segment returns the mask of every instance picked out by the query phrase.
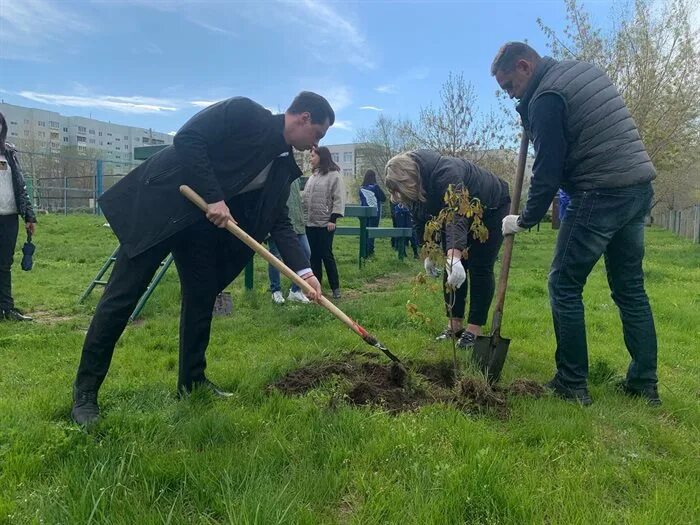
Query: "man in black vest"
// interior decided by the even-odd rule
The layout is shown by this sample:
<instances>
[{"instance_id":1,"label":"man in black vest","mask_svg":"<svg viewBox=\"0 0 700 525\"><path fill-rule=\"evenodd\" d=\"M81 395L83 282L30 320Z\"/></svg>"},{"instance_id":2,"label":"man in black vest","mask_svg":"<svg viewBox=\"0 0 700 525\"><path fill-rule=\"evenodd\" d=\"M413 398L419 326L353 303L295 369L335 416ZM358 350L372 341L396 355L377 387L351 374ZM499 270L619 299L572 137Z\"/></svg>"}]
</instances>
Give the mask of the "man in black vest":
<instances>
[{"instance_id":1,"label":"man in black vest","mask_svg":"<svg viewBox=\"0 0 700 525\"><path fill-rule=\"evenodd\" d=\"M336 118L328 100L314 93L302 91L284 114L275 115L250 99L237 97L214 104L195 115L177 132L173 143L133 170L100 198L101 207L121 245L110 278L87 333L74 386L72 417L81 426L98 420L97 393L107 373L116 343L126 326L129 316L164 258L172 252L180 277L182 301L180 324L178 392L187 393L196 387L207 389L217 396L228 397L205 376L205 352L208 344L215 298L243 269L254 253L224 228L228 220L233 220L258 241L272 237L286 263L314 288L311 300L321 295L321 289L291 225L286 204L291 182L302 174L293 157L292 147L302 151L316 147ZM208 204L206 216L178 192L181 184L187 184L200 194Z\"/></svg>"},{"instance_id":2,"label":"man in black vest","mask_svg":"<svg viewBox=\"0 0 700 525\"><path fill-rule=\"evenodd\" d=\"M644 220L650 209L653 192L651 183L656 173L639 135L635 122L614 85L600 69L588 63L577 61L560 61L540 56L527 43L511 42L503 46L493 61L491 72L503 90L520 101L516 108L535 149L533 176L526 205L521 215L509 215L503 219L503 235L515 234L533 226L541 220L560 187L570 194L571 199L559 232L549 279L549 291L557 346L555 354L557 373L546 386L562 397L588 406L592 401L587 389L588 359L582 293L587 277L598 260L603 255L612 297L620 311L625 344L632 358L626 378L619 386L628 395L644 398L651 405L660 405L657 389L657 340L652 313L644 287L642 264L644 253Z\"/></svg>"}]
</instances>

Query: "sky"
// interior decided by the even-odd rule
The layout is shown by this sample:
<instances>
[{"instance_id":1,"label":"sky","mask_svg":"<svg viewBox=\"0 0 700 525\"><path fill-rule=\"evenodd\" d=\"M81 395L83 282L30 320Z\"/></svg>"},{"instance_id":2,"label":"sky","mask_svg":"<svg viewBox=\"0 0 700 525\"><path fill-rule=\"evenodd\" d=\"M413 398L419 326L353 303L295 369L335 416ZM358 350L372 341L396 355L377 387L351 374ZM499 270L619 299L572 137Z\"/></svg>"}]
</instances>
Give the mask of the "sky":
<instances>
[{"instance_id":1,"label":"sky","mask_svg":"<svg viewBox=\"0 0 700 525\"><path fill-rule=\"evenodd\" d=\"M388 1L261 0L256 2L221 0L0 0L0 99L11 104L51 110L70 116L81 116L173 133L198 111L216 101L233 96L247 96L276 112L283 112L299 90L312 90L327 97L336 111L336 122L322 143L333 144L352 142L358 129L370 127L380 113L391 117L416 118L420 108L438 102L440 88L450 72L461 73L474 85L481 111L496 105L496 84L488 69L500 45L509 40L526 40L543 54L547 54L546 40L536 21L538 17L557 30L564 29L564 0L512 1ZM613 4L609 1L584 2L595 22L604 24Z\"/></svg>"}]
</instances>

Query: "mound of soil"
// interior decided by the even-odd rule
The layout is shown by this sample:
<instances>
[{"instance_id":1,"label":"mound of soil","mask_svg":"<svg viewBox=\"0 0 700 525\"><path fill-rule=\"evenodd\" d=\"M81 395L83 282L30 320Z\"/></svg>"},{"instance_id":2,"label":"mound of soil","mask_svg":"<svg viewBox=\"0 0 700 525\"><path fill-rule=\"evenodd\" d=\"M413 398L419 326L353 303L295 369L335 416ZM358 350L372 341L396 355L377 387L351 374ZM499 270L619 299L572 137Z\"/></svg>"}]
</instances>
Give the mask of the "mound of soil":
<instances>
[{"instance_id":1,"label":"mound of soil","mask_svg":"<svg viewBox=\"0 0 700 525\"><path fill-rule=\"evenodd\" d=\"M433 403L449 403L471 413L489 412L502 417L507 416L508 398L512 396L540 397L544 392L543 388L534 381L519 379L507 386L490 385L481 377L456 377L451 361L429 362L406 362L405 368L395 363L388 364L356 359L361 358L376 358L375 354L352 352L346 359L312 363L291 371L270 386L288 395L301 395L328 382L333 382L331 404L335 405L342 400L354 405L375 405L392 412L408 411Z\"/></svg>"}]
</instances>

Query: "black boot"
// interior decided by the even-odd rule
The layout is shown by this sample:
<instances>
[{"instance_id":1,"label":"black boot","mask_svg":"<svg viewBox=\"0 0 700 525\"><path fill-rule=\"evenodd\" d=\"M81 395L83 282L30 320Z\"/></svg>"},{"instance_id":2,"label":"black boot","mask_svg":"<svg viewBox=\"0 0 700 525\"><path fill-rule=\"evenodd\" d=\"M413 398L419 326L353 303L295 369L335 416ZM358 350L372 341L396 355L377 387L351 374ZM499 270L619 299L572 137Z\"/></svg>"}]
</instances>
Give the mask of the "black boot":
<instances>
[{"instance_id":1,"label":"black boot","mask_svg":"<svg viewBox=\"0 0 700 525\"><path fill-rule=\"evenodd\" d=\"M18 321L33 321L32 317L24 315L22 312L15 308L10 308L12 309L3 310L2 317L7 320Z\"/></svg>"},{"instance_id":2,"label":"black boot","mask_svg":"<svg viewBox=\"0 0 700 525\"><path fill-rule=\"evenodd\" d=\"M73 392L73 407L71 413L72 420L79 425L84 426L90 425L96 422L99 418L100 411L97 402L97 390L83 390L74 385Z\"/></svg>"},{"instance_id":3,"label":"black boot","mask_svg":"<svg viewBox=\"0 0 700 525\"><path fill-rule=\"evenodd\" d=\"M657 384L649 385L642 387L632 387L625 379L616 384L618 390L631 397L644 399L649 406L657 407L661 405L662 403L658 393Z\"/></svg>"},{"instance_id":4,"label":"black boot","mask_svg":"<svg viewBox=\"0 0 700 525\"><path fill-rule=\"evenodd\" d=\"M222 398L228 398L233 396L235 394L223 390L211 381L205 378L203 381L193 382L189 388L184 385L180 385L178 389L178 396L181 398L186 397L196 389L208 392L215 397Z\"/></svg>"},{"instance_id":5,"label":"black boot","mask_svg":"<svg viewBox=\"0 0 700 525\"><path fill-rule=\"evenodd\" d=\"M586 387L572 388L560 383L556 376L551 380L542 386L547 389L553 392L554 394L563 399L579 403L583 406L590 406L593 402Z\"/></svg>"}]
</instances>

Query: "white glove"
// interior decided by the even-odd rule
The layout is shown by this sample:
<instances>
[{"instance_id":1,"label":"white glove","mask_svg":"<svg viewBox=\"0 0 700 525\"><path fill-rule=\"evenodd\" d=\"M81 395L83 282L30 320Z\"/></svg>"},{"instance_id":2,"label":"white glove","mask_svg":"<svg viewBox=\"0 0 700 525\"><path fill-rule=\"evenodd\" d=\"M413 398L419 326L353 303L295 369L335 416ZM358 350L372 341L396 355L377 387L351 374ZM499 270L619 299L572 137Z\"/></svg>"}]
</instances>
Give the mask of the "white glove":
<instances>
[{"instance_id":1,"label":"white glove","mask_svg":"<svg viewBox=\"0 0 700 525\"><path fill-rule=\"evenodd\" d=\"M426 274L427 275L433 277L437 277L438 273L437 268L434 262L428 257L427 256L424 260L424 267Z\"/></svg>"},{"instance_id":2,"label":"white glove","mask_svg":"<svg viewBox=\"0 0 700 525\"><path fill-rule=\"evenodd\" d=\"M520 215L508 215L503 218L502 223L502 235L508 235L515 234L521 232L526 229L520 226L519 226L517 222Z\"/></svg>"},{"instance_id":3,"label":"white glove","mask_svg":"<svg viewBox=\"0 0 700 525\"><path fill-rule=\"evenodd\" d=\"M460 288L464 283L466 279L466 273L460 258L454 257L447 259L446 265L447 277L447 284L454 289Z\"/></svg>"}]
</instances>

